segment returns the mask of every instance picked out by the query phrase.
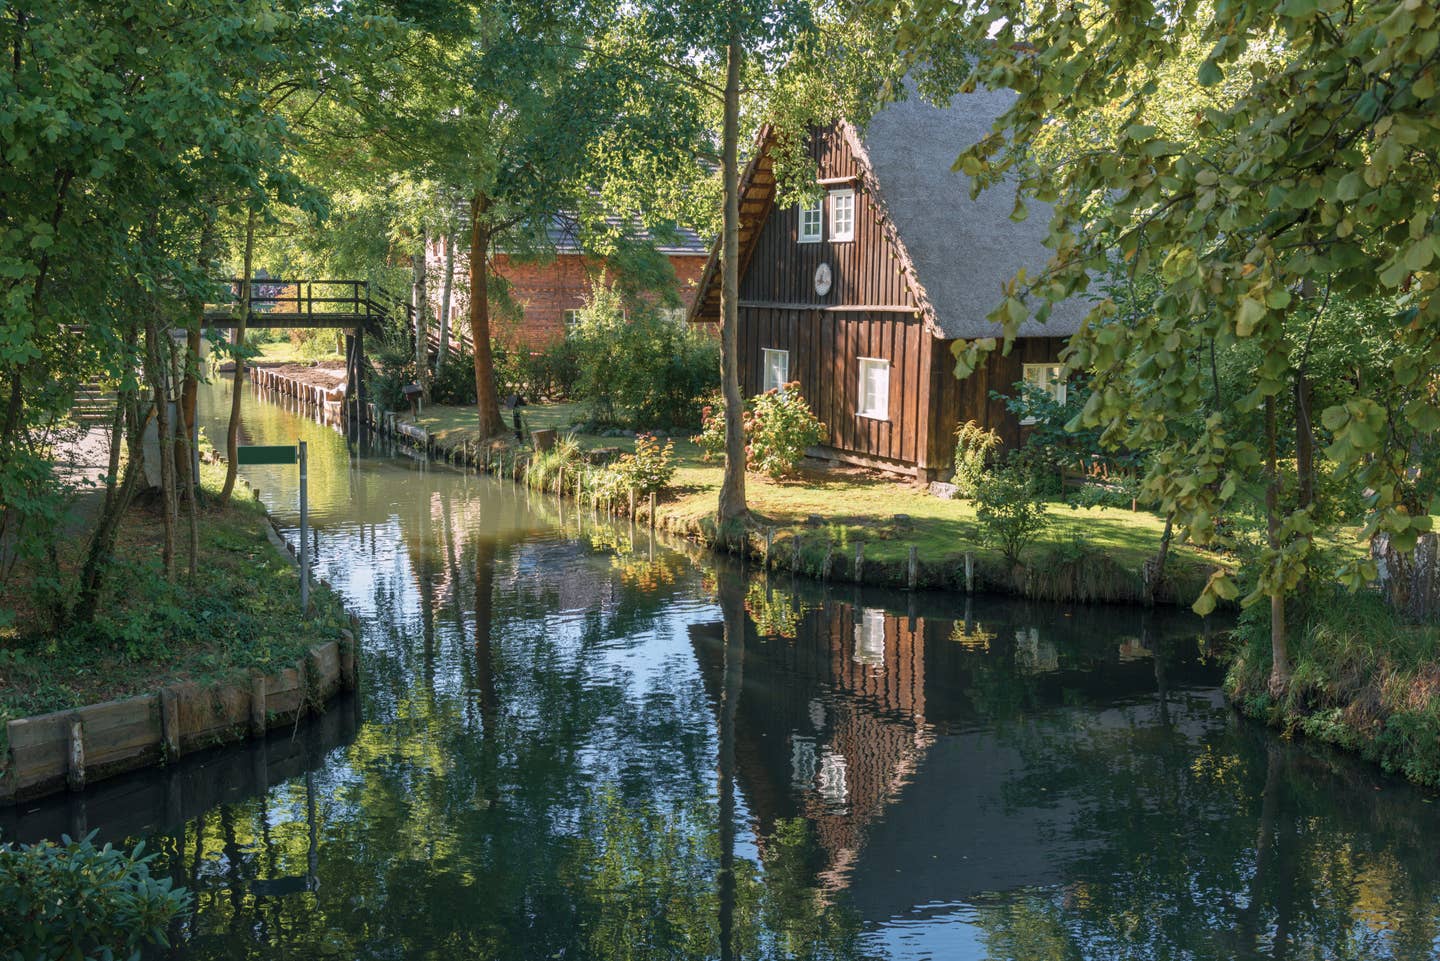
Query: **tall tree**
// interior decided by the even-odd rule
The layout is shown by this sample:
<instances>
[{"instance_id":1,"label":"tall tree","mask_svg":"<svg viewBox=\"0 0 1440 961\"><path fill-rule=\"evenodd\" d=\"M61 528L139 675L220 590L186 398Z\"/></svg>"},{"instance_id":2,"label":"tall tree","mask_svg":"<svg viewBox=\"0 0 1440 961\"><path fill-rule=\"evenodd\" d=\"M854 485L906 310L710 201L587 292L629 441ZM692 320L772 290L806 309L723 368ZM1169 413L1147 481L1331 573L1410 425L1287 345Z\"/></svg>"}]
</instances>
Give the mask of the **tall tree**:
<instances>
[{"instance_id":1,"label":"tall tree","mask_svg":"<svg viewBox=\"0 0 1440 961\"><path fill-rule=\"evenodd\" d=\"M1357 302L1385 294L1394 307L1368 317L1370 330L1402 348L1387 376L1356 384L1318 415L1335 476L1367 501L1365 536L1384 533L1403 548L1431 529L1440 408L1431 374L1440 358L1435 165L1440 156L1440 126L1435 125L1440 16L1432 5L1392 0L1361 4L1324 0L1248 5L1181 0L1116 11L1106 3L1050 4L872 0L867 9L897 22L896 43L918 63L947 63L959 83L1013 89L1018 96L990 136L961 155L958 164L984 187L1018 172L1022 193L1053 203L1051 263L1041 275L1016 277L994 314L1008 341L1027 317L1046 318L1053 301L1084 293L1115 250L1132 282L1154 278L1159 291L1134 318L1118 318L1113 298L1100 298L1066 355L1071 368L1092 370L1094 389L1080 421L1105 427L1108 438L1156 452L1145 486L1197 543L1224 541L1216 518L1255 503L1266 520L1266 542L1248 604L1266 600L1271 608L1272 690L1288 685L1284 602L1316 566L1314 505L1298 499L1277 464L1278 413L1304 391L1305 353L1296 347L1320 321L1323 299L1305 295L1312 289ZM1235 94L1223 108L1203 107L1186 117L1196 136L1179 140L1144 119L1164 111L1163 91L1149 70L1188 43L1206 51L1190 78L1201 87L1232 84ZM1052 124L1076 124L1105 104L1126 104L1127 119L1060 166L1030 165L1026 151ZM1247 389L1222 397L1215 387L1213 352L1253 345L1258 363ZM1202 611L1239 592L1231 574L1217 572L1196 605ZM1372 561L1351 557L1338 564L1338 576L1353 585L1375 575ZM1209 402L1214 407L1192 437L1174 430L1187 412ZM977 342L960 351L959 370L966 373L995 342ZM1255 49L1269 50L1270 69L1247 69Z\"/></svg>"}]
</instances>

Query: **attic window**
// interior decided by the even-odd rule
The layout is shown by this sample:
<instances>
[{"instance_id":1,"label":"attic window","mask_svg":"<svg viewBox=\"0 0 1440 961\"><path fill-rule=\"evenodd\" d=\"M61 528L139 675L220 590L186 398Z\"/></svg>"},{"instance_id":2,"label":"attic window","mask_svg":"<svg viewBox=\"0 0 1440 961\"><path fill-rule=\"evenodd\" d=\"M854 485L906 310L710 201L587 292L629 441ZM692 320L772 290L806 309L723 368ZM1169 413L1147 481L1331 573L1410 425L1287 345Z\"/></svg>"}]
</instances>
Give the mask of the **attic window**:
<instances>
[{"instance_id":1,"label":"attic window","mask_svg":"<svg viewBox=\"0 0 1440 961\"><path fill-rule=\"evenodd\" d=\"M822 241L822 209L821 204L817 202L813 206L797 205L799 226L798 237L798 243L816 243Z\"/></svg>"},{"instance_id":2,"label":"attic window","mask_svg":"<svg viewBox=\"0 0 1440 961\"><path fill-rule=\"evenodd\" d=\"M832 242L852 241L854 237L855 203L855 191L851 188L832 190L829 195L830 202L831 226L830 238Z\"/></svg>"}]
</instances>

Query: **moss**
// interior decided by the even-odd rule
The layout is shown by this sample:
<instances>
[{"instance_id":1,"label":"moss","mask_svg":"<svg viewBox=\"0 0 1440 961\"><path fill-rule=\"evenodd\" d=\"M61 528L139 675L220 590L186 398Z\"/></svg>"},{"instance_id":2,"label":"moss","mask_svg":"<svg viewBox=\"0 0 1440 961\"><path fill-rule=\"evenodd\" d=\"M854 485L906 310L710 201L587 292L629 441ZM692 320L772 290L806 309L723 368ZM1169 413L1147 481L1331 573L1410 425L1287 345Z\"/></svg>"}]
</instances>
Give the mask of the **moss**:
<instances>
[{"instance_id":1,"label":"moss","mask_svg":"<svg viewBox=\"0 0 1440 961\"><path fill-rule=\"evenodd\" d=\"M117 560L107 582L96 622L57 633L36 617L18 623L0 642L0 721L146 693L174 683L210 681L257 671L267 673L292 665L313 644L337 639L347 620L339 598L323 584L313 585L311 619L298 617L298 569L268 541L268 520L262 506L241 483L227 508L217 506L223 466L202 465L203 507L199 520L200 550L197 576L192 584L185 574L185 521L182 513L175 583L166 582L159 565L162 519L151 505L136 503L123 522L116 549ZM60 557L62 577L73 578L85 545L80 537ZM6 590L24 594L25 578L15 577ZM0 606L9 606L9 597L0 597Z\"/></svg>"}]
</instances>

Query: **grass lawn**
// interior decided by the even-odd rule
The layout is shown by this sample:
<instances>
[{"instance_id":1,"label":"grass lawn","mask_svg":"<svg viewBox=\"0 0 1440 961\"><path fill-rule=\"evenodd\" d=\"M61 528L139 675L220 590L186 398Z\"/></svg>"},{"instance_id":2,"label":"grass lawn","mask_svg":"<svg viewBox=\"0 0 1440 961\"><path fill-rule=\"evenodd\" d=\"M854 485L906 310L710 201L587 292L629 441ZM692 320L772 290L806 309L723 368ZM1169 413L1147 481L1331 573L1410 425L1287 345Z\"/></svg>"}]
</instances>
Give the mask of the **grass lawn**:
<instances>
[{"instance_id":1,"label":"grass lawn","mask_svg":"<svg viewBox=\"0 0 1440 961\"><path fill-rule=\"evenodd\" d=\"M863 540L867 570L874 566L876 579L894 581L907 562L910 545L915 545L923 567L953 570L962 564L967 551L994 576L1004 565L998 553L984 545L971 501L939 499L905 481L860 468L807 466L797 479L778 483L751 473L747 478L747 500L759 526L775 528L776 553L787 553L790 533L801 531L803 552L820 543L807 519L818 517L829 541L846 548ZM1163 518L1149 512L1107 508L1077 508L1058 502L1050 504L1048 530L1027 556L1037 566L1102 556L1107 564L1137 576L1144 562L1155 554L1163 531ZM721 480L720 465L702 462L700 449L686 437L673 438L679 470L658 511L665 526L696 535L713 515ZM1225 556L1179 546L1172 551L1169 570L1175 600L1189 602L1215 566L1234 563ZM442 447L454 446L476 437L474 409L432 406L412 421L427 429ZM580 404L552 404L523 408L524 421L529 429L554 428L564 433L586 417ZM575 437L583 449L632 446L629 439L577 433Z\"/></svg>"},{"instance_id":2,"label":"grass lawn","mask_svg":"<svg viewBox=\"0 0 1440 961\"><path fill-rule=\"evenodd\" d=\"M167 584L159 568L163 528L158 505L136 501L122 524L113 565L96 620L90 625L57 629L48 622L43 597L71 592L90 528L61 544L59 579L39 585L31 572L18 568L0 588L0 610L15 613L0 629L0 721L145 693L173 683L213 680L256 670L267 673L293 664L312 644L337 639L347 619L337 596L318 583L312 591L313 618L301 621L298 610L298 571L269 541L264 511L241 481L228 508L217 507L224 465L202 463L202 480L208 506L201 511L198 576L193 584L185 576L188 537L183 510L177 537L176 581Z\"/></svg>"},{"instance_id":3,"label":"grass lawn","mask_svg":"<svg viewBox=\"0 0 1440 961\"><path fill-rule=\"evenodd\" d=\"M307 364L320 360L344 360L343 352L338 351L322 354L316 354L313 348L308 350L287 338L279 341L258 344L259 355L252 359L250 363L273 365L292 363Z\"/></svg>"}]
</instances>

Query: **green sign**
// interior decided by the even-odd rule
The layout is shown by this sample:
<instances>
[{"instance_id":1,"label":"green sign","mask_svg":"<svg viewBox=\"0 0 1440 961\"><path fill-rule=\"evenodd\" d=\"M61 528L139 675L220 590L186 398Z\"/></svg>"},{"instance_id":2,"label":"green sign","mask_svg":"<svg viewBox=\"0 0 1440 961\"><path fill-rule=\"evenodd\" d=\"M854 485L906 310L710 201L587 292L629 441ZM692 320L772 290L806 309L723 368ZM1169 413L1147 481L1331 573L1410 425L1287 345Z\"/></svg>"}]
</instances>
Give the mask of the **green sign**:
<instances>
[{"instance_id":1,"label":"green sign","mask_svg":"<svg viewBox=\"0 0 1440 961\"><path fill-rule=\"evenodd\" d=\"M238 446L237 451L237 465L244 466L295 464L298 458L297 446L291 445L263 445L261 446Z\"/></svg>"}]
</instances>

